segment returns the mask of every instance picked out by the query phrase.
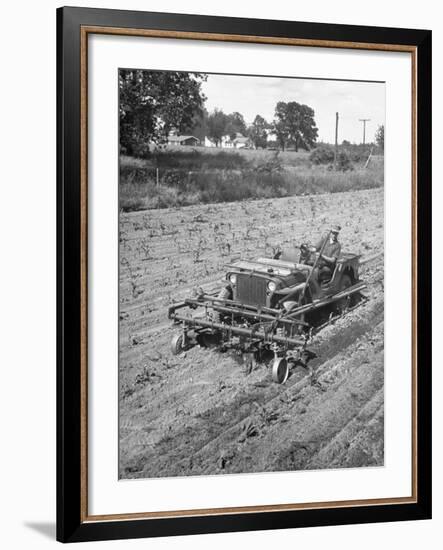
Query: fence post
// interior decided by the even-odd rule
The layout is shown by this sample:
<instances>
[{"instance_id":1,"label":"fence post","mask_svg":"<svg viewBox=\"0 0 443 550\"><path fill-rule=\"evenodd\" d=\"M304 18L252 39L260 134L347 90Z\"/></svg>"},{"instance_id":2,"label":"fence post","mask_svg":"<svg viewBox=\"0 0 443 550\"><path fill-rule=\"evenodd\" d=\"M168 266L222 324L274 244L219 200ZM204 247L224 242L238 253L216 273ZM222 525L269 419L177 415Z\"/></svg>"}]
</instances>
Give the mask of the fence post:
<instances>
[{"instance_id":1,"label":"fence post","mask_svg":"<svg viewBox=\"0 0 443 550\"><path fill-rule=\"evenodd\" d=\"M372 156L373 150L373 146L372 146L367 160L364 167L366 169L369 163Z\"/></svg>"}]
</instances>

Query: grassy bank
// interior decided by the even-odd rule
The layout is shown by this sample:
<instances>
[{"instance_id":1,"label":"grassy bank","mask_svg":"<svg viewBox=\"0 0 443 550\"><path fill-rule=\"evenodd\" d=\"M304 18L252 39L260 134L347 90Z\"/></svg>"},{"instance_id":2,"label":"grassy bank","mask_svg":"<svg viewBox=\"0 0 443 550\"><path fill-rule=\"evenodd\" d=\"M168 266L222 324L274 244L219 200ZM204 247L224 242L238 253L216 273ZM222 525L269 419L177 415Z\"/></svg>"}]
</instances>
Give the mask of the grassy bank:
<instances>
[{"instance_id":1,"label":"grassy bank","mask_svg":"<svg viewBox=\"0 0 443 550\"><path fill-rule=\"evenodd\" d=\"M330 171L327 166L311 164L308 153L261 151L246 150L240 151L209 149L185 149L187 150L167 150L144 160L122 156L120 160L120 208L125 211L182 206L203 203L229 202L255 198L265 198L347 191L379 187L383 185L383 157L374 157L366 170L361 164L355 163L353 171L341 172Z\"/></svg>"}]
</instances>

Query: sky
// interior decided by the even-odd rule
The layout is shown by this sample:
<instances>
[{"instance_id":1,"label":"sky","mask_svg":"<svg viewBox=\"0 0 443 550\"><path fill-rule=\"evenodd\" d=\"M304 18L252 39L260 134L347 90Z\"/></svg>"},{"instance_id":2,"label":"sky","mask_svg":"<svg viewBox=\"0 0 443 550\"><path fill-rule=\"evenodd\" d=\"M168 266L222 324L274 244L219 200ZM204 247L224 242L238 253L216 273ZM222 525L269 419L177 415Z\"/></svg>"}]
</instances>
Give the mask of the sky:
<instances>
[{"instance_id":1,"label":"sky","mask_svg":"<svg viewBox=\"0 0 443 550\"><path fill-rule=\"evenodd\" d=\"M258 113L268 121L272 121L276 103L280 101L295 101L309 106L315 110L315 119L319 132L318 140L333 143L335 139L335 113L339 112L339 123L338 142L346 140L357 143L363 142L363 124L359 119L371 119L366 124L366 142L374 141L374 136L378 126L385 124L385 85L381 83L284 78L229 75L208 75L207 81L203 83L202 90L207 98L205 106L210 113L216 108L223 110L227 114L237 111L244 116L246 123L250 124Z\"/></svg>"}]
</instances>

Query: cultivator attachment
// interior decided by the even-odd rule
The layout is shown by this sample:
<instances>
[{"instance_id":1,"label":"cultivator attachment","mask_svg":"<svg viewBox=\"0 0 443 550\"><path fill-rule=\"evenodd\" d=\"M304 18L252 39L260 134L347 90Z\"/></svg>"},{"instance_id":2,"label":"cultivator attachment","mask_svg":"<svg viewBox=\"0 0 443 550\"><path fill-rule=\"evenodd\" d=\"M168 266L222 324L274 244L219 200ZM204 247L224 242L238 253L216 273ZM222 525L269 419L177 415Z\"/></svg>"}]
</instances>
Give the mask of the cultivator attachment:
<instances>
[{"instance_id":1,"label":"cultivator attachment","mask_svg":"<svg viewBox=\"0 0 443 550\"><path fill-rule=\"evenodd\" d=\"M232 349L243 355L246 361L253 363L273 355L272 377L275 382L284 383L288 377L289 363L296 363L302 360L304 350L316 327L305 319L311 319L313 313L329 305L344 304L343 312L329 315L328 320L322 326L331 322L348 309L352 299L364 289L366 285L360 282L332 295L302 305L298 305L288 310L245 304L202 292L195 298L188 298L169 307L168 316L176 325L181 325L182 332L173 339L172 350L175 355L197 344L207 347L216 347L222 351Z\"/></svg>"}]
</instances>

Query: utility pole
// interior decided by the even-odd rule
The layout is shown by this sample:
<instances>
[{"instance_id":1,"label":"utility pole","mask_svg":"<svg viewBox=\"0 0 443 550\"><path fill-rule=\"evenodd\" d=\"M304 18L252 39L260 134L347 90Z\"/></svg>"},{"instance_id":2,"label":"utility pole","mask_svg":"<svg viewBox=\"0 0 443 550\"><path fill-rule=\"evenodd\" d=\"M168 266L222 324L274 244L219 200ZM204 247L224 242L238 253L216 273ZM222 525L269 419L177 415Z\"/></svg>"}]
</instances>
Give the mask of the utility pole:
<instances>
[{"instance_id":1,"label":"utility pole","mask_svg":"<svg viewBox=\"0 0 443 550\"><path fill-rule=\"evenodd\" d=\"M338 128L339 114L340 113L336 112L336 116L335 135L335 141L334 160L334 169L337 170L337 165L338 145Z\"/></svg>"},{"instance_id":2,"label":"utility pole","mask_svg":"<svg viewBox=\"0 0 443 550\"><path fill-rule=\"evenodd\" d=\"M363 122L363 145L365 145L365 136L366 122L368 122L372 119L359 119L359 121Z\"/></svg>"}]
</instances>

